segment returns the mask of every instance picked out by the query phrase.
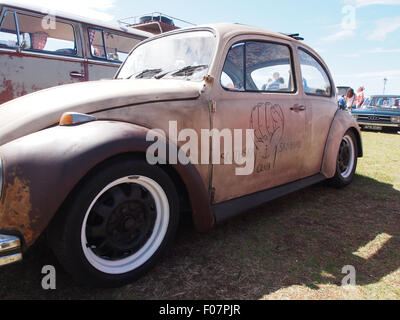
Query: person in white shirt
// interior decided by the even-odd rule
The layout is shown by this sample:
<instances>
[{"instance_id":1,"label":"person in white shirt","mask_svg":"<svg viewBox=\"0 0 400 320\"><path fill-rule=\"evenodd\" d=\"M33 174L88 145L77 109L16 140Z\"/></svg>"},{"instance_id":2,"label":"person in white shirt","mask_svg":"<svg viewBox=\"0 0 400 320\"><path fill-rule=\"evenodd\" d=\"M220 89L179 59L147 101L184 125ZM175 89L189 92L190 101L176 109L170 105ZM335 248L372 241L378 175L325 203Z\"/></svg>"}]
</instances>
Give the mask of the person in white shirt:
<instances>
[{"instance_id":1,"label":"person in white shirt","mask_svg":"<svg viewBox=\"0 0 400 320\"><path fill-rule=\"evenodd\" d=\"M350 111L354 108L356 108L357 104L357 96L352 88L351 88L347 91L345 100L346 108L349 112Z\"/></svg>"}]
</instances>

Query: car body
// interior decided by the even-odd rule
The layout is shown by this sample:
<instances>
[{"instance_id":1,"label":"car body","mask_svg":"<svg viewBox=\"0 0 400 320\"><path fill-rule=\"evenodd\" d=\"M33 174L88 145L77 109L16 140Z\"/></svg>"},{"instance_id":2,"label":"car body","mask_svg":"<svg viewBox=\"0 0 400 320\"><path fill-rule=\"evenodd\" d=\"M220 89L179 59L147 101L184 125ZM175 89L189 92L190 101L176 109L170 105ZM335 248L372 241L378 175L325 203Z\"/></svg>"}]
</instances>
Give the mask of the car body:
<instances>
[{"instance_id":1,"label":"car body","mask_svg":"<svg viewBox=\"0 0 400 320\"><path fill-rule=\"evenodd\" d=\"M360 109L352 110L353 117L356 118L361 128L364 129L378 131L390 131L395 132L400 131L400 95L375 95L368 98Z\"/></svg>"},{"instance_id":2,"label":"car body","mask_svg":"<svg viewBox=\"0 0 400 320\"><path fill-rule=\"evenodd\" d=\"M204 232L227 219L264 202L325 180L336 186L346 186L352 182L358 158L362 156L362 143L358 125L348 112L338 110L335 86L327 67L316 51L288 36L238 24L216 24L177 30L143 41L134 49L117 74L116 79L67 85L49 89L19 98L0 107L0 148L2 180L0 215L0 234L14 251L7 258L3 252L4 263L21 259L21 252L32 245L46 229L55 254L77 280L103 286L118 286L138 277L152 267L173 237L181 212L190 210L197 231ZM122 249L121 241L111 237L133 236L127 231L136 226L147 242L135 250ZM201 148L186 150L187 137L201 137ZM161 156L161 161L153 165L148 155L156 140L159 148L154 154ZM245 155L249 157L249 172L238 172L243 168ZM120 230L111 222L121 219ZM234 153L229 137L234 132ZM179 162L174 154L174 147L179 150ZM197 138L192 138L191 142L200 147ZM154 138L155 132L168 134Z\"/></svg>"},{"instance_id":3,"label":"car body","mask_svg":"<svg viewBox=\"0 0 400 320\"><path fill-rule=\"evenodd\" d=\"M134 46L141 41L151 36L149 33L134 29L111 25L77 16L59 12L54 16L38 7L31 5L24 6L13 1L0 1L0 81L3 85L0 89L0 104L32 92L58 85L113 77L123 61Z\"/></svg>"}]
</instances>

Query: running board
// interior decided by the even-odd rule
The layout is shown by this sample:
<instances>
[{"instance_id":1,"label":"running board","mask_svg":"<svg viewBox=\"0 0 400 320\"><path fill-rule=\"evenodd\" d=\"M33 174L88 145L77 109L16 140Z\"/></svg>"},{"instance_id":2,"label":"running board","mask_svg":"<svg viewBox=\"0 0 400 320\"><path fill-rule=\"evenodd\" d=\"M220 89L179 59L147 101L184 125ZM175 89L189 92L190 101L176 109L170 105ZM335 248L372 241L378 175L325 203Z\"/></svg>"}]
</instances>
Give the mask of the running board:
<instances>
[{"instance_id":1,"label":"running board","mask_svg":"<svg viewBox=\"0 0 400 320\"><path fill-rule=\"evenodd\" d=\"M278 187L257 193L218 204L212 206L213 212L217 223L223 222L253 208L260 206L265 203L276 199L326 180L325 176L321 174L320 174L303 179Z\"/></svg>"}]
</instances>

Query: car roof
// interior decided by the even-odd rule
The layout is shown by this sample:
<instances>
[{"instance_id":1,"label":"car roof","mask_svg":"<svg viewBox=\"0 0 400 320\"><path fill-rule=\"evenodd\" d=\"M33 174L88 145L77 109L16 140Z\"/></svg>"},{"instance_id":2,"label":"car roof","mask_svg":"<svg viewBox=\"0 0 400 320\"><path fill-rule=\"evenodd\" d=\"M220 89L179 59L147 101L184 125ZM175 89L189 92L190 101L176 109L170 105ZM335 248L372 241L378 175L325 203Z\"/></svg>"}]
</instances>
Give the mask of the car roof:
<instances>
[{"instance_id":1,"label":"car roof","mask_svg":"<svg viewBox=\"0 0 400 320\"><path fill-rule=\"evenodd\" d=\"M148 38L154 35L153 34L133 28L129 28L123 27L117 24L108 23L100 20L92 19L73 14L60 11L55 12L57 17L67 19L92 25L105 28L140 36ZM16 1L8 0L0 0L0 6L4 6L27 10L38 13L47 14L51 14L51 11L46 11L46 8L35 5L27 4Z\"/></svg>"},{"instance_id":2,"label":"car roof","mask_svg":"<svg viewBox=\"0 0 400 320\"><path fill-rule=\"evenodd\" d=\"M188 27L172 31L153 37L153 39L167 35L181 32L190 31L209 29L213 30L218 34L221 39L225 39L232 38L236 36L245 35L259 35L272 37L278 39L289 41L298 45L304 48L318 58L319 60L324 61L320 55L314 50L303 42L297 40L285 34L264 29L257 27L251 26L235 23L217 23L213 24L207 24L195 26Z\"/></svg>"}]
</instances>

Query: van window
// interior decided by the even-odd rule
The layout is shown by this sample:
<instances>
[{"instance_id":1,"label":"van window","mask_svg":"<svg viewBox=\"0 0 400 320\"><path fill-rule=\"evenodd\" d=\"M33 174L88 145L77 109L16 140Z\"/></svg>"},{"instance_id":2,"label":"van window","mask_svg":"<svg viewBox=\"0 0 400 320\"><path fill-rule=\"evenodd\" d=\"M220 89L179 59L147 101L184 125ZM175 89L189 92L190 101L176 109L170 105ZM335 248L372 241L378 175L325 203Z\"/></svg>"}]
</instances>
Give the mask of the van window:
<instances>
[{"instance_id":1,"label":"van window","mask_svg":"<svg viewBox=\"0 0 400 320\"><path fill-rule=\"evenodd\" d=\"M104 41L103 35L103 31L99 29L97 29L89 28L88 30L90 46L91 50L91 55L96 58L106 59Z\"/></svg>"},{"instance_id":2,"label":"van window","mask_svg":"<svg viewBox=\"0 0 400 320\"><path fill-rule=\"evenodd\" d=\"M91 53L94 58L104 59L115 62L124 62L132 48L141 40L123 36L113 33L109 32L105 32L100 29L89 28L88 31L91 50Z\"/></svg>"},{"instance_id":3,"label":"van window","mask_svg":"<svg viewBox=\"0 0 400 320\"><path fill-rule=\"evenodd\" d=\"M17 48L18 44L18 39L17 35L16 28L14 13L12 12L6 12L1 21L0 30L0 47L13 48Z\"/></svg>"},{"instance_id":4,"label":"van window","mask_svg":"<svg viewBox=\"0 0 400 320\"><path fill-rule=\"evenodd\" d=\"M133 48L137 44L141 41L140 40L119 35L107 32L105 32L105 37L107 56L108 60L112 60L114 61L121 62L125 61L129 53Z\"/></svg>"},{"instance_id":5,"label":"van window","mask_svg":"<svg viewBox=\"0 0 400 320\"><path fill-rule=\"evenodd\" d=\"M75 36L74 29L72 25L63 22L55 21L55 25L47 25L43 23L43 18L22 14L18 14L18 20L20 32L23 38L23 49L25 50L72 56L77 55Z\"/></svg>"}]
</instances>

